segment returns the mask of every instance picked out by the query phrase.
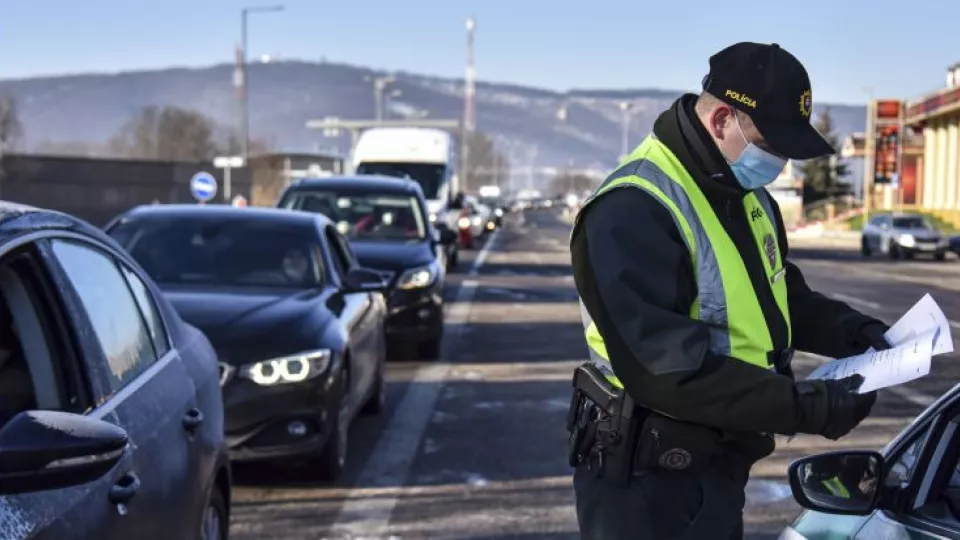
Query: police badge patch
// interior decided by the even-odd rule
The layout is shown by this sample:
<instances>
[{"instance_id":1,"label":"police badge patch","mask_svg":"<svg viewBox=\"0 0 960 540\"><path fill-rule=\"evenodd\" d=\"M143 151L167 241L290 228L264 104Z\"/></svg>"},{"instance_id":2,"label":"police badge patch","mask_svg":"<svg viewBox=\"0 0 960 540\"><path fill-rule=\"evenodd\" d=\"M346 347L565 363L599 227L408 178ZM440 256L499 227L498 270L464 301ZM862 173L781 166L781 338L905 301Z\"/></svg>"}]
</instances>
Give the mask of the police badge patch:
<instances>
[{"instance_id":1,"label":"police badge patch","mask_svg":"<svg viewBox=\"0 0 960 540\"><path fill-rule=\"evenodd\" d=\"M764 249L771 269L775 269L777 265L777 252L776 241L773 234L767 234L764 238Z\"/></svg>"}]
</instances>

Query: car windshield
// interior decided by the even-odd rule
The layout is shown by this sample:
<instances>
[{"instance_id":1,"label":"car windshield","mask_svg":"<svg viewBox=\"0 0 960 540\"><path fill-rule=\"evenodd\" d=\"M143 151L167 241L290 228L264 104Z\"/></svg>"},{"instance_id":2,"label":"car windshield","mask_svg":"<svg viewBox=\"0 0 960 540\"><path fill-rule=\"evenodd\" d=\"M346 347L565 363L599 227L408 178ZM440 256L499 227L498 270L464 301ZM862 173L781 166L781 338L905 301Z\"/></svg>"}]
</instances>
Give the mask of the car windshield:
<instances>
[{"instance_id":1,"label":"car windshield","mask_svg":"<svg viewBox=\"0 0 960 540\"><path fill-rule=\"evenodd\" d=\"M893 218L893 226L897 228L930 229L934 228L930 222L921 216L905 216L903 217L897 217Z\"/></svg>"},{"instance_id":2,"label":"car windshield","mask_svg":"<svg viewBox=\"0 0 960 540\"><path fill-rule=\"evenodd\" d=\"M356 173L363 175L382 175L413 180L419 184L426 200L435 200L440 198L440 191L445 177L446 167L441 164L436 164L392 162L364 162L357 166Z\"/></svg>"},{"instance_id":3,"label":"car windshield","mask_svg":"<svg viewBox=\"0 0 960 540\"><path fill-rule=\"evenodd\" d=\"M195 219L179 217L175 219L134 219L121 222L107 232L132 255L155 281L164 284L304 288L313 288L321 283L317 247L319 243L313 229L292 226L285 223L268 223L252 221L215 221L209 218Z\"/></svg>"},{"instance_id":4,"label":"car windshield","mask_svg":"<svg viewBox=\"0 0 960 540\"><path fill-rule=\"evenodd\" d=\"M500 199L497 197L482 197L478 199L481 203L491 208L496 208L501 206Z\"/></svg>"},{"instance_id":5,"label":"car windshield","mask_svg":"<svg viewBox=\"0 0 960 540\"><path fill-rule=\"evenodd\" d=\"M305 190L292 193L281 205L286 208L324 214L334 222L339 232L351 240L375 240L417 242L426 239L426 225L423 218L423 211L417 197L408 195L377 194L366 192L342 192L333 191Z\"/></svg>"}]
</instances>

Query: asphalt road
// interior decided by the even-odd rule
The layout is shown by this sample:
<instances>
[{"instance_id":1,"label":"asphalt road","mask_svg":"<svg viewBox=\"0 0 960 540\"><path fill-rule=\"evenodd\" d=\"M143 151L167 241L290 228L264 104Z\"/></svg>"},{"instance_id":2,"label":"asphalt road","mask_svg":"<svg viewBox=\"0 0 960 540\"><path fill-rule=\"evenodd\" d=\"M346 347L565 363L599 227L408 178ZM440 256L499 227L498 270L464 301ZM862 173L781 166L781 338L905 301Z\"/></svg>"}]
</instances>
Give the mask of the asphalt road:
<instances>
[{"instance_id":1,"label":"asphalt road","mask_svg":"<svg viewBox=\"0 0 960 540\"><path fill-rule=\"evenodd\" d=\"M552 211L540 210L510 216L505 227L488 240L482 250L465 256L460 271L449 277L446 338L441 362L394 361L389 364L387 414L377 418L359 418L351 430L348 471L337 484L325 484L313 479L310 470L279 467L244 467L237 470L231 533L233 539L519 538L578 539L569 469L565 462L565 419L572 370L586 356L566 242L570 228ZM798 511L783 478L788 462L801 455L843 447L880 448L921 410L960 377L956 354L936 357L931 377L882 393L873 415L848 437L838 443L802 435L789 443L781 439L776 453L756 466L748 492L746 526L749 539L772 539ZM960 262L892 262L877 258L865 261L852 249L804 247L797 243L791 251L813 287L844 300L867 312L892 322L926 292L932 293L950 319L960 322ZM794 363L801 377L822 359L799 354Z\"/></svg>"}]
</instances>

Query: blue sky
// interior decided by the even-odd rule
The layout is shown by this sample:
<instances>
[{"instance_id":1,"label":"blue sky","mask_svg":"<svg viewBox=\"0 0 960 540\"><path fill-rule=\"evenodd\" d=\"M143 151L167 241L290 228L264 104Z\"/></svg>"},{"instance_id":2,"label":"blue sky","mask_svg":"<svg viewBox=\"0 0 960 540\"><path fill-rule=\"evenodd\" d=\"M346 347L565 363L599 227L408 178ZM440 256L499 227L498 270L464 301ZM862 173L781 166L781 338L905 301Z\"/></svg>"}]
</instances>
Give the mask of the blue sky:
<instances>
[{"instance_id":1,"label":"blue sky","mask_svg":"<svg viewBox=\"0 0 960 540\"><path fill-rule=\"evenodd\" d=\"M462 77L465 54L465 17L473 14L477 20L477 68L479 79L521 83L559 90L571 88L648 87L695 90L706 71L709 55L735 41L776 41L800 58L810 71L816 101L860 103L867 99L867 87L878 97L914 98L944 85L946 67L960 60L960 0L807 0L803 1L601 0L590 2L527 0L247 0L3 0L0 6L0 79L38 75L204 65L231 61L240 33L240 9L246 6L284 4L285 12L253 15L250 19L250 57L268 53L285 58L346 62L378 68L394 69Z\"/></svg>"}]
</instances>

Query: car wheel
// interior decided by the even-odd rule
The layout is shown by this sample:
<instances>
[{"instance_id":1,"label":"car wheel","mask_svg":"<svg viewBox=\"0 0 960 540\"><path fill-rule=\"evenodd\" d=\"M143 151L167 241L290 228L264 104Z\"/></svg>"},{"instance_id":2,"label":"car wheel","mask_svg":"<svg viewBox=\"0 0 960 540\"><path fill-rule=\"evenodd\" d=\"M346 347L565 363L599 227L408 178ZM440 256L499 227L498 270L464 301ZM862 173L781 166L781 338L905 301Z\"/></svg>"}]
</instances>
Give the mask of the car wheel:
<instances>
[{"instance_id":1,"label":"car wheel","mask_svg":"<svg viewBox=\"0 0 960 540\"><path fill-rule=\"evenodd\" d=\"M872 253L872 252L866 239L867 238L862 238L861 243L861 254L866 257L869 257Z\"/></svg>"},{"instance_id":2,"label":"car wheel","mask_svg":"<svg viewBox=\"0 0 960 540\"><path fill-rule=\"evenodd\" d=\"M223 495L219 487L215 485L212 490L210 498L203 514L199 535L199 540L227 540L228 536L228 515Z\"/></svg>"},{"instance_id":3,"label":"car wheel","mask_svg":"<svg viewBox=\"0 0 960 540\"><path fill-rule=\"evenodd\" d=\"M888 249L888 257L892 260L896 260L900 259L901 255L900 251L899 246L891 242Z\"/></svg>"},{"instance_id":4,"label":"car wheel","mask_svg":"<svg viewBox=\"0 0 960 540\"><path fill-rule=\"evenodd\" d=\"M362 414L369 415L378 415L382 413L385 407L386 389L385 379L382 364L380 370L375 379L373 391L361 411Z\"/></svg>"},{"instance_id":5,"label":"car wheel","mask_svg":"<svg viewBox=\"0 0 960 540\"><path fill-rule=\"evenodd\" d=\"M935 252L935 259L938 261L944 261L946 258L946 251L942 250Z\"/></svg>"},{"instance_id":6,"label":"car wheel","mask_svg":"<svg viewBox=\"0 0 960 540\"><path fill-rule=\"evenodd\" d=\"M442 344L442 336L438 336L438 337L422 342L418 346L418 356L424 360L435 360L440 357Z\"/></svg>"},{"instance_id":7,"label":"car wheel","mask_svg":"<svg viewBox=\"0 0 960 540\"><path fill-rule=\"evenodd\" d=\"M344 421L345 403L346 398L349 394L349 372L345 371L342 378L339 404L337 412L332 421L330 434L317 459L318 470L321 480L334 481L343 473L347 454L348 422Z\"/></svg>"}]
</instances>

